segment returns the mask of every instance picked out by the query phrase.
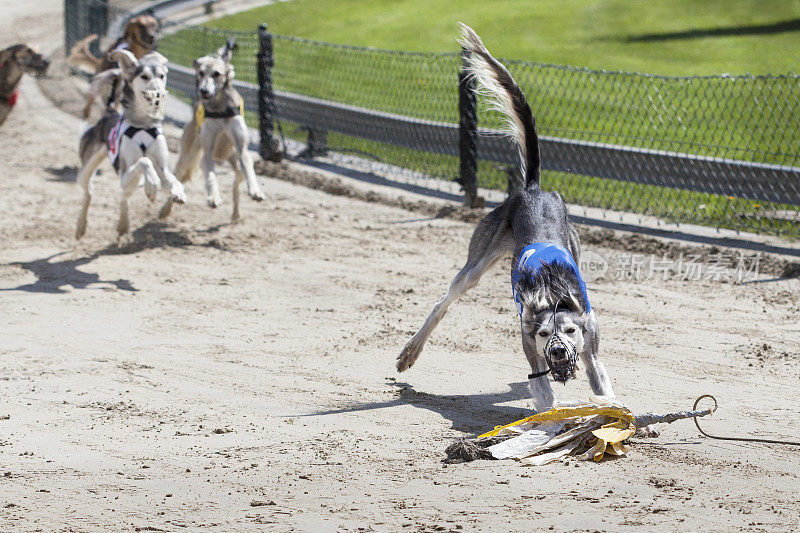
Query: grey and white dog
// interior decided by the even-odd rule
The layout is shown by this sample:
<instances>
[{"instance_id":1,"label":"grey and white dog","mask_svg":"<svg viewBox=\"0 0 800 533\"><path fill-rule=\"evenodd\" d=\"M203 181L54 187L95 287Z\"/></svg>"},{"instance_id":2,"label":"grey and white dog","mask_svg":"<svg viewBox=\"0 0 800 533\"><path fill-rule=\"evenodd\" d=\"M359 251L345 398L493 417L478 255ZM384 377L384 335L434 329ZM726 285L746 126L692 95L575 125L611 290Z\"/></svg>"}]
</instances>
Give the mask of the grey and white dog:
<instances>
[{"instance_id":1,"label":"grey and white dog","mask_svg":"<svg viewBox=\"0 0 800 533\"><path fill-rule=\"evenodd\" d=\"M578 267L580 248L579 236L569 220L566 207L558 192L543 192L540 187L540 153L534 118L524 95L506 68L489 54L478 35L463 23L460 43L469 51L468 67L478 84L480 92L490 98L494 107L506 116L510 136L520 149L525 188L513 193L478 224L470 241L467 262L451 283L446 295L437 303L421 328L406 345L397 359L396 368L401 372L411 367L419 356L427 339L453 302L477 284L482 275L505 254L513 251L512 286L520 318L523 349L530 366L529 387L536 410L541 411L555 406L555 397L546 373L551 372L555 381L564 382L575 375L578 355L585 366L593 394L613 396L612 386L604 366L598 358L599 332L595 314L590 305Z\"/></svg>"},{"instance_id":2,"label":"grey and white dog","mask_svg":"<svg viewBox=\"0 0 800 533\"><path fill-rule=\"evenodd\" d=\"M186 199L184 187L169 170L168 162L169 152L162 128L165 111L166 94L167 59L155 51L142 57L141 62L128 50L115 50L110 57L118 62L123 83L122 92L123 113L119 114L113 107L109 107L103 117L83 134L80 141L80 154L82 166L78 174L78 182L84 190L84 198L76 229L76 239L82 238L86 232L88 210L92 196L92 179L103 160L107 155L118 174L122 191L120 202L120 216L117 229L120 238L129 230L128 200L140 184L144 184L145 192L150 200L154 201L160 187L169 195L171 202L185 203Z\"/></svg>"},{"instance_id":3,"label":"grey and white dog","mask_svg":"<svg viewBox=\"0 0 800 533\"><path fill-rule=\"evenodd\" d=\"M233 88L234 69L231 63L231 58L236 46L233 39L229 38L224 46L215 54L198 58L194 62L197 95L198 99L193 120L184 128L179 157L174 173L183 184L190 179L199 166L205 179L208 206L215 208L221 205L220 191L214 168L214 161L228 161L233 168L236 176L233 188L233 205L232 220L240 219L239 202L239 186L242 181L246 181L250 197L259 202L266 198L257 180L251 155L248 150L249 132L243 116L243 97ZM168 216L171 206L169 200L160 211L162 218Z\"/></svg>"}]
</instances>

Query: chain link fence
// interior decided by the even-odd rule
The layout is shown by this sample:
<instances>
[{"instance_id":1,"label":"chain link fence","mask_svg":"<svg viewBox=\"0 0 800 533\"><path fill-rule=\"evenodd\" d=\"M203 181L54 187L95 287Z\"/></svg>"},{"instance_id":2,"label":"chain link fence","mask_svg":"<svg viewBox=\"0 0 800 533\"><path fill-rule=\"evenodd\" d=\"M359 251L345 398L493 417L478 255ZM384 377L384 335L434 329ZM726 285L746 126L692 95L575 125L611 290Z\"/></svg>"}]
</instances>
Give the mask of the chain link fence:
<instances>
[{"instance_id":1,"label":"chain link fence","mask_svg":"<svg viewBox=\"0 0 800 533\"><path fill-rule=\"evenodd\" d=\"M602 71L510 60L504 62L529 98L542 138L543 188L558 190L568 203L652 215L668 221L800 237L800 77L794 75L673 77ZM332 151L379 163L381 167L458 182L470 193L470 172L474 172L481 187L505 190L518 182L516 150L495 133L502 119L478 97L477 108L470 107L470 95L460 78L462 60L459 53L409 53L333 44L280 35L271 35L272 56L260 64L268 73L275 91L259 86L259 51L263 52L256 27L252 32L229 32L201 26L166 27L158 48L175 65L170 74L172 93L189 103L195 94L190 69L193 59L214 51L232 34L240 46L233 58L238 87L246 100L246 120L255 129L275 126L287 137L303 144L302 157L314 157Z\"/></svg>"}]
</instances>

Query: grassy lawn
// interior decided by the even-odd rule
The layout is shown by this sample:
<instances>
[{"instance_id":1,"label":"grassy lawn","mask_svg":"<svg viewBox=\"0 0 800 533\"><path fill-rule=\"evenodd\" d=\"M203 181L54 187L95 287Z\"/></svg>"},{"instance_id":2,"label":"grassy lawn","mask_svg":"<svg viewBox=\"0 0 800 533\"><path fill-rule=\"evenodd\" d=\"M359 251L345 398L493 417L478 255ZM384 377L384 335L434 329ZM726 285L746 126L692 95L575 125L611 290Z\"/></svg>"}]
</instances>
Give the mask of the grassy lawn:
<instances>
[{"instance_id":1,"label":"grassy lawn","mask_svg":"<svg viewBox=\"0 0 800 533\"><path fill-rule=\"evenodd\" d=\"M800 2L795 0L437 0L291 0L262 7L212 21L211 26L227 30L253 31L259 22L267 22L274 33L337 43L406 51L433 52L456 51L457 22L462 21L472 26L482 37L490 50L498 57L611 70L623 70L672 75L767 73L783 73L800 70Z\"/></svg>"},{"instance_id":2,"label":"grassy lawn","mask_svg":"<svg viewBox=\"0 0 800 533\"><path fill-rule=\"evenodd\" d=\"M458 122L456 77L460 62L455 39L459 19L473 25L496 56L503 57L530 100L542 134L570 138L798 166L797 141L800 136L800 81L796 78L668 78L555 67L529 62L560 63L596 68L633 70L681 76L725 72L788 72L800 64L800 1L633 1L459 1L421 2L417 0L377 1L289 0L209 22L222 32L189 29L164 37L159 50L183 65L223 44L225 31L243 31L235 61L238 79L255 82L256 26L265 20L274 34L275 64L273 75L275 88L364 107L438 121ZM566 174L546 173L545 184L559 189L569 202L653 214L672 220L782 233L800 233L797 222L762 220L752 214L786 206ZM369 152L381 160L451 180L458 176L457 158L411 151L331 133L331 147ZM482 186L505 188L506 175L490 163L480 162L479 179ZM345 46L333 46L293 38L288 35L346 44L405 51L396 53ZM480 108L480 126L498 126L499 116ZM303 134L288 126L293 137Z\"/></svg>"}]
</instances>

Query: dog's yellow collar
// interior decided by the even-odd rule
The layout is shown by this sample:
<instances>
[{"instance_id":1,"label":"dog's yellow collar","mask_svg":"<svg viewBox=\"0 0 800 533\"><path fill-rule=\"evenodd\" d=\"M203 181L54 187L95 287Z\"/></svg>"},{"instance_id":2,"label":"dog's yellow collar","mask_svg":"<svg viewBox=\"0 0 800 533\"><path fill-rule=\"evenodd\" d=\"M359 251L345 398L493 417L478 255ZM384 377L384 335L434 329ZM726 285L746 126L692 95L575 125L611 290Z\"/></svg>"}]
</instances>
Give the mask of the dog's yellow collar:
<instances>
[{"instance_id":1,"label":"dog's yellow collar","mask_svg":"<svg viewBox=\"0 0 800 533\"><path fill-rule=\"evenodd\" d=\"M210 118L227 118L239 115L243 115L244 111L243 104L243 99L240 99L238 107L230 106L223 112L211 113L207 113L203 104L202 103L198 104L195 115L195 120L198 130L207 115Z\"/></svg>"}]
</instances>

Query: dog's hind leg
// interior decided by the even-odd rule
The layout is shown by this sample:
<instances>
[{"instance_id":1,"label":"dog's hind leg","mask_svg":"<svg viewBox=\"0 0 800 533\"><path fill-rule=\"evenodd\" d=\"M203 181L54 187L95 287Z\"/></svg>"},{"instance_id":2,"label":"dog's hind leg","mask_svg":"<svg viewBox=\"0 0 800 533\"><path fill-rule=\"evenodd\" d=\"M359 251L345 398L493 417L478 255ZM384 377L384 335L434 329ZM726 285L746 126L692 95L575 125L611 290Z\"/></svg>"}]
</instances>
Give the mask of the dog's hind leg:
<instances>
[{"instance_id":1,"label":"dog's hind leg","mask_svg":"<svg viewBox=\"0 0 800 533\"><path fill-rule=\"evenodd\" d=\"M594 311L592 311L589 317L584 335L584 348L580 355L581 360L586 368L586 373L589 380L591 389L595 395L607 396L614 397L613 389L604 364L600 360L597 355L599 350L599 331Z\"/></svg>"},{"instance_id":2,"label":"dog's hind leg","mask_svg":"<svg viewBox=\"0 0 800 533\"><path fill-rule=\"evenodd\" d=\"M576 263L576 264L580 264L580 255L581 249L580 243L581 243L579 234L572 223L568 221L567 223L569 232L568 237L568 247L571 254Z\"/></svg>"},{"instance_id":3,"label":"dog's hind leg","mask_svg":"<svg viewBox=\"0 0 800 533\"><path fill-rule=\"evenodd\" d=\"M204 177L207 196L207 203L209 207L216 208L222 205L218 182L214 170L214 148L219 132L217 128L211 128L209 124L208 128L202 128L200 134L202 144L204 148L200 163L201 172Z\"/></svg>"},{"instance_id":4,"label":"dog's hind leg","mask_svg":"<svg viewBox=\"0 0 800 533\"><path fill-rule=\"evenodd\" d=\"M96 149L88 158L84 163L78 174L77 181L84 191L83 201L81 210L79 214L75 236L79 241L85 234L87 223L88 210L92 198L93 186L91 181L96 172L106 155L106 150L104 145L100 145Z\"/></svg>"},{"instance_id":5,"label":"dog's hind leg","mask_svg":"<svg viewBox=\"0 0 800 533\"><path fill-rule=\"evenodd\" d=\"M488 214L477 226L472 236L466 265L460 270L451 283L446 294L434 307L421 328L404 347L397 359L396 366L399 372L406 370L412 366L419 356L428 338L445 314L449 306L456 300L477 284L484 273L499 259L513 248L513 239L508 225L506 204L503 204Z\"/></svg>"}]
</instances>

